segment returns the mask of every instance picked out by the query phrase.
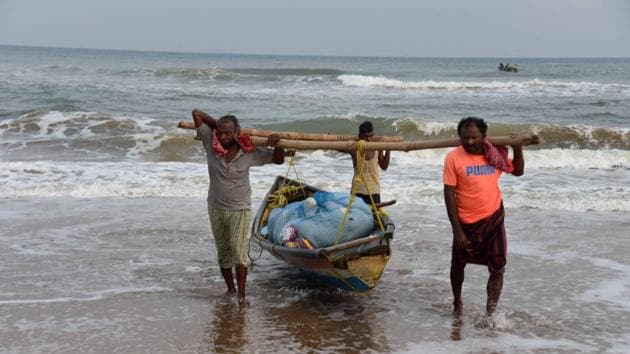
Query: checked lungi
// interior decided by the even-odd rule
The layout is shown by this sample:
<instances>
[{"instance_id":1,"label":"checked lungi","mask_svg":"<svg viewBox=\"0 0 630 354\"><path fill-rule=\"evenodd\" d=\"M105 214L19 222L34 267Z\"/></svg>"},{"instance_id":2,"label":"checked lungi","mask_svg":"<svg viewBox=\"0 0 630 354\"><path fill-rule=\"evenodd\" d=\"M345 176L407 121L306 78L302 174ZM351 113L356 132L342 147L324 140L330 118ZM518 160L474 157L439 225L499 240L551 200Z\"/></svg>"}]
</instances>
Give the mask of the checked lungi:
<instances>
[{"instance_id":1,"label":"checked lungi","mask_svg":"<svg viewBox=\"0 0 630 354\"><path fill-rule=\"evenodd\" d=\"M491 216L470 224L461 223L461 227L467 238L470 244L466 249L452 249L452 262L462 265L469 263L483 265L487 265L490 273L500 273L504 272L506 264L507 244L506 234L504 224L504 208L502 202L500 206Z\"/></svg>"}]
</instances>

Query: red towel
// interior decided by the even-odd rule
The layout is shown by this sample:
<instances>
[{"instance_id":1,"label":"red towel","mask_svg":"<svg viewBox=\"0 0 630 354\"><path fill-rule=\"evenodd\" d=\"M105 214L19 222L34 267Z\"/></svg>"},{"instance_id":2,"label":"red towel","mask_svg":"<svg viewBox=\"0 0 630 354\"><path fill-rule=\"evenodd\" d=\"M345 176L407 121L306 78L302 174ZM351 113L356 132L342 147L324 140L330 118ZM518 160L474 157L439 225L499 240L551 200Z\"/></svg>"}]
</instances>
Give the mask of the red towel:
<instances>
[{"instance_id":1,"label":"red towel","mask_svg":"<svg viewBox=\"0 0 630 354\"><path fill-rule=\"evenodd\" d=\"M508 156L508 151L506 146L498 146L493 144L485 138L483 142L484 150L484 156L489 164L506 173L511 173L514 169L512 164L510 164Z\"/></svg>"},{"instance_id":2,"label":"red towel","mask_svg":"<svg viewBox=\"0 0 630 354\"><path fill-rule=\"evenodd\" d=\"M250 135L239 135L236 140L238 144L244 153L249 153L254 152L256 148L254 146ZM219 159L224 157L227 152L223 147L220 142L216 134L216 130L212 130L212 147L216 155Z\"/></svg>"}]
</instances>

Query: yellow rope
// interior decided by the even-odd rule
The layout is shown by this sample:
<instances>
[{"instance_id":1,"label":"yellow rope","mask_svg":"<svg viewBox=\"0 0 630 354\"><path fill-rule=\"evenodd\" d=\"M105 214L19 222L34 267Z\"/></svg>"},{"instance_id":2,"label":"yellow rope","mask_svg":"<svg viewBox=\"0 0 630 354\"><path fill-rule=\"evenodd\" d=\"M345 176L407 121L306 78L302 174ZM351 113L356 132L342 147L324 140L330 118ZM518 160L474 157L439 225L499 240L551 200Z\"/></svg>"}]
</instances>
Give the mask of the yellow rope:
<instances>
[{"instance_id":1,"label":"yellow rope","mask_svg":"<svg viewBox=\"0 0 630 354\"><path fill-rule=\"evenodd\" d=\"M381 215L384 215L384 212L378 209L372 195L369 190L368 184L365 180L365 161L364 140L359 140L357 143L356 155L357 171L353 179L349 201L336 237L335 245L339 243L342 234L346 224L351 208L356 196L356 190L359 183L363 183L369 196L372 208L376 217L379 227L383 232L385 229L383 224Z\"/></svg>"},{"instance_id":2,"label":"yellow rope","mask_svg":"<svg viewBox=\"0 0 630 354\"><path fill-rule=\"evenodd\" d=\"M295 174L296 178L296 180L301 182L298 171L297 170L295 167L296 163L295 162L295 155L292 155L288 163L288 167L284 177L285 178L285 182L288 177L289 173L293 170Z\"/></svg>"},{"instance_id":3,"label":"yellow rope","mask_svg":"<svg viewBox=\"0 0 630 354\"><path fill-rule=\"evenodd\" d=\"M304 184L296 168L295 156L291 156L289 161L287 170L284 176L284 180L282 186L281 186L269 196L267 203L270 208L282 207L286 205L291 201L295 200L299 196L307 194L304 188ZM288 184L288 176L291 171L293 171L295 175L295 179L300 185L296 186Z\"/></svg>"},{"instance_id":4,"label":"yellow rope","mask_svg":"<svg viewBox=\"0 0 630 354\"><path fill-rule=\"evenodd\" d=\"M357 145L357 163L359 174L361 177L356 179L360 182L361 180L365 187L370 200L371 207L377 220L378 225L382 231L385 231L381 215L386 215L385 212L378 208L377 209L376 203L373 198L368 184L365 180L365 161L364 154L365 156L364 145L364 141L361 139ZM356 188L353 188L353 192L356 193ZM374 156L373 158L378 158L378 156ZM373 176L372 179L376 180ZM375 153L378 154L378 152Z\"/></svg>"}]
</instances>

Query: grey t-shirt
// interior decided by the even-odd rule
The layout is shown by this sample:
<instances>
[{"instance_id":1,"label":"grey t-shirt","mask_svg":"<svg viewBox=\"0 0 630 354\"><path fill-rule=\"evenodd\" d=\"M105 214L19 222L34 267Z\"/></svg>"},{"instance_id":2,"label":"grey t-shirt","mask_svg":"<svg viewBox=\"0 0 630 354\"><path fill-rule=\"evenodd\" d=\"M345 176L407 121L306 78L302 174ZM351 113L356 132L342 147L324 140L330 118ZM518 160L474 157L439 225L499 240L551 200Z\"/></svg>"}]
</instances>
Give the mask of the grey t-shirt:
<instances>
[{"instance_id":1,"label":"grey t-shirt","mask_svg":"<svg viewBox=\"0 0 630 354\"><path fill-rule=\"evenodd\" d=\"M260 166L266 164L271 163L273 159L273 151L269 149L257 147L255 151L251 153L245 153L240 149L231 161L227 163L224 158L218 159L211 143L212 135L212 130L207 124L202 124L198 129L207 157L208 171L210 180L207 200L208 204L208 208L215 208L229 210L242 210L251 208L251 189L249 177L249 168L252 166Z\"/></svg>"}]
</instances>

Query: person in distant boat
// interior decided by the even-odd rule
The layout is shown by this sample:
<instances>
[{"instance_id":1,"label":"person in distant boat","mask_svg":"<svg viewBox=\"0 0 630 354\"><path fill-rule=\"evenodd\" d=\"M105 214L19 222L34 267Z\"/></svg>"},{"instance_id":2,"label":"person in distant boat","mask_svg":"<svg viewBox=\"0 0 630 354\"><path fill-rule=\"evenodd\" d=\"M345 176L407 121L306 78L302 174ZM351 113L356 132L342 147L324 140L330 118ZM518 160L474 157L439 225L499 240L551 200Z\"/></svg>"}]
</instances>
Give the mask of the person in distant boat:
<instances>
[{"instance_id":1,"label":"person in distant boat","mask_svg":"<svg viewBox=\"0 0 630 354\"><path fill-rule=\"evenodd\" d=\"M454 315L459 318L464 310L461 296L464 277L464 269L467 263L487 265L490 274L487 284L487 301L486 310L488 315L493 315L501 294L506 263L507 240L504 225L504 212L502 195L497 182L504 171L518 177L524 174L524 159L521 145L513 145L513 159L508 158L507 147L495 146L486 139L487 124L482 118L468 117L459 122L457 130L462 145L448 153L445 159L443 172L444 196L447 212L452 228L452 251L450 277L453 295Z\"/></svg>"},{"instance_id":2,"label":"person in distant boat","mask_svg":"<svg viewBox=\"0 0 630 354\"><path fill-rule=\"evenodd\" d=\"M500 70L503 70L504 68L504 66L502 62L500 62L499 67Z\"/></svg>"},{"instance_id":3,"label":"person in distant boat","mask_svg":"<svg viewBox=\"0 0 630 354\"><path fill-rule=\"evenodd\" d=\"M259 166L269 163L283 164L286 151L280 148L270 149L254 147L249 136L240 136L240 128L238 120L235 116L229 115L216 119L199 110L193 110L192 114L198 136L202 141L207 157L208 171L210 180L207 201L208 213L218 255L218 263L229 293L235 293L232 267L235 268L236 280L238 291L238 301L240 305L246 304L245 289L248 267L247 251L251 216L251 189L248 170L253 166ZM268 145L274 147L280 139L278 135L273 134L268 137Z\"/></svg>"},{"instance_id":4,"label":"person in distant boat","mask_svg":"<svg viewBox=\"0 0 630 354\"><path fill-rule=\"evenodd\" d=\"M364 164L363 179L364 183L359 183L356 187L356 195L361 198L369 205L371 205L370 194L375 203L380 203L380 173L379 169L387 170L390 160L390 150L385 151L365 151L364 156ZM358 136L360 140L363 140L368 142L376 140L372 123L368 121L364 121L359 127L359 132ZM360 172L356 151L350 152L353 163L354 171L353 182Z\"/></svg>"}]
</instances>

